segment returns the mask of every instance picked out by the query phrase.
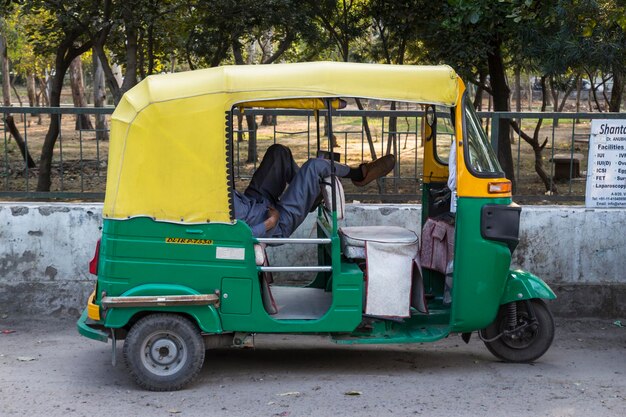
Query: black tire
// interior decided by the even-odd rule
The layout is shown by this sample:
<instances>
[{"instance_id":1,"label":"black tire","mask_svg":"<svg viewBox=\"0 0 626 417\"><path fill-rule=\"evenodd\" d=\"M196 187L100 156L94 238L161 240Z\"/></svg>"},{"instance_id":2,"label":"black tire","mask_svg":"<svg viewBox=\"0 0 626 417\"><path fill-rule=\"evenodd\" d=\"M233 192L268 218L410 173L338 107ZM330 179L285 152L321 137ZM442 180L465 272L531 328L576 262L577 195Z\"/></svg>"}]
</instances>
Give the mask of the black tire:
<instances>
[{"instance_id":1,"label":"black tire","mask_svg":"<svg viewBox=\"0 0 626 417\"><path fill-rule=\"evenodd\" d=\"M202 367L205 355L205 348L203 339L197 326L189 320L181 316L173 314L152 314L141 319L131 327L124 344L123 352L126 365L139 386L152 391L172 391L181 389L188 384L195 378Z\"/></svg>"},{"instance_id":2,"label":"black tire","mask_svg":"<svg viewBox=\"0 0 626 417\"><path fill-rule=\"evenodd\" d=\"M484 341L485 345L492 354L506 362L525 363L534 361L543 355L550 347L554 338L555 330L554 319L545 302L540 299L531 299L530 304L537 321L536 325L531 325L514 335L503 335L492 342ZM493 339L507 329L507 305L502 305L494 322L488 327L480 331L483 339ZM517 326L528 323L530 317L527 306L527 301L517 302Z\"/></svg>"}]
</instances>

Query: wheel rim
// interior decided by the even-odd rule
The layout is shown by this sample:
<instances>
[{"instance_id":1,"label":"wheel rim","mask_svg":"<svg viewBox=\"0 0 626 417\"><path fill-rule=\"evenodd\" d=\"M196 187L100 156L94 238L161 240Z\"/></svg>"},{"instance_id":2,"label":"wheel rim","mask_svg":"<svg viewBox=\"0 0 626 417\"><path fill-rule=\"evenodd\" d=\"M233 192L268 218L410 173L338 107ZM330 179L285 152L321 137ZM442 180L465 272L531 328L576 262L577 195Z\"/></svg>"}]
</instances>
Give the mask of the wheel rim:
<instances>
[{"instance_id":1,"label":"wheel rim","mask_svg":"<svg viewBox=\"0 0 626 417\"><path fill-rule=\"evenodd\" d=\"M141 359L144 366L149 372L159 376L169 376L174 374L184 367L187 361L187 347L185 342L178 334L168 331L159 331L153 333L145 339L141 347Z\"/></svg>"},{"instance_id":2,"label":"wheel rim","mask_svg":"<svg viewBox=\"0 0 626 417\"><path fill-rule=\"evenodd\" d=\"M511 333L503 333L507 330L505 320L502 321L500 331L503 332L502 341L509 347L515 349L524 349L530 346L536 339L539 334L539 327L537 323L533 324L529 324L531 321L526 312L520 311L518 313L517 327L527 325L524 329Z\"/></svg>"}]
</instances>

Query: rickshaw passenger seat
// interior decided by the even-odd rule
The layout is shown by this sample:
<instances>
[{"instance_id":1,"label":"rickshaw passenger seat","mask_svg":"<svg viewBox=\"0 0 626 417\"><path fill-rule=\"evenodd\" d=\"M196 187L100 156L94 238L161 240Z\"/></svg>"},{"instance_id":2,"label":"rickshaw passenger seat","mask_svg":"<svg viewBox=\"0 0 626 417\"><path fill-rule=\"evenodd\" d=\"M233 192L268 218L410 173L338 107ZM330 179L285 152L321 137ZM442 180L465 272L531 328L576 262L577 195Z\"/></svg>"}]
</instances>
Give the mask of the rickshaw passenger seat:
<instances>
[{"instance_id":1,"label":"rickshaw passenger seat","mask_svg":"<svg viewBox=\"0 0 626 417\"><path fill-rule=\"evenodd\" d=\"M419 281L414 281L416 263L419 239L416 233L403 227L391 226L363 226L361 227L343 227L339 229L341 245L344 256L350 259L365 259L366 269L364 313L373 316L396 317L409 317L413 291L423 294L423 284Z\"/></svg>"},{"instance_id":2,"label":"rickshaw passenger seat","mask_svg":"<svg viewBox=\"0 0 626 417\"><path fill-rule=\"evenodd\" d=\"M350 259L366 259L366 241L390 244L398 244L402 245L418 243L418 237L416 233L403 227L393 226L358 226L354 227L343 227L339 229L340 234L342 250L345 256Z\"/></svg>"}]
</instances>

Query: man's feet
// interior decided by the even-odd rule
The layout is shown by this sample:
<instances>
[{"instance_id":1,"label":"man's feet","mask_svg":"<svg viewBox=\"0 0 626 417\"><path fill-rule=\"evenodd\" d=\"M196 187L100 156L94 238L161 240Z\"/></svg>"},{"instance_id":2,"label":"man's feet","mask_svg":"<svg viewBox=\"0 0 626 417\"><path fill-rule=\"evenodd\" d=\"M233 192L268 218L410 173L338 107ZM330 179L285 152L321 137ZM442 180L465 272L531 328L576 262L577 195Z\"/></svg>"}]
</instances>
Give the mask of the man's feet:
<instances>
[{"instance_id":1,"label":"man's feet","mask_svg":"<svg viewBox=\"0 0 626 417\"><path fill-rule=\"evenodd\" d=\"M363 180L359 181L351 180L357 186L364 186L377 179L388 174L394 167L396 159L393 154L389 154L373 161L360 165L363 175Z\"/></svg>"}]
</instances>

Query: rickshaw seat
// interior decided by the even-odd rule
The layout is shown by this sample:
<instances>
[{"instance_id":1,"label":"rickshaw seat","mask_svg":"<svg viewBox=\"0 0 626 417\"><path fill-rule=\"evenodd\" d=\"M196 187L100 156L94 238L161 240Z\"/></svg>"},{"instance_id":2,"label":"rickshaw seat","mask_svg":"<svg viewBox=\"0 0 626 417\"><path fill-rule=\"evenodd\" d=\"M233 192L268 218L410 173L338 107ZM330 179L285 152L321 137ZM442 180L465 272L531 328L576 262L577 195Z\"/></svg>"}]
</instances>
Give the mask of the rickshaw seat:
<instances>
[{"instance_id":1,"label":"rickshaw seat","mask_svg":"<svg viewBox=\"0 0 626 417\"><path fill-rule=\"evenodd\" d=\"M366 253L365 246L368 241L381 243L398 244L416 244L418 241L418 237L415 232L402 227L394 226L356 226L354 227L342 227L339 229L341 240L342 250L345 256L350 259L366 259Z\"/></svg>"},{"instance_id":2,"label":"rickshaw seat","mask_svg":"<svg viewBox=\"0 0 626 417\"><path fill-rule=\"evenodd\" d=\"M409 317L414 273L416 262L419 240L416 233L402 227L392 226L359 226L355 227L343 227L339 229L341 244L344 255L350 259L365 259L365 278L366 282L364 310L365 314L384 317Z\"/></svg>"}]
</instances>

